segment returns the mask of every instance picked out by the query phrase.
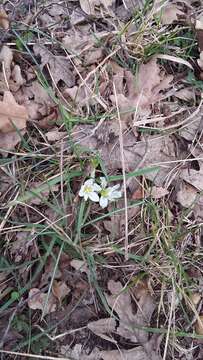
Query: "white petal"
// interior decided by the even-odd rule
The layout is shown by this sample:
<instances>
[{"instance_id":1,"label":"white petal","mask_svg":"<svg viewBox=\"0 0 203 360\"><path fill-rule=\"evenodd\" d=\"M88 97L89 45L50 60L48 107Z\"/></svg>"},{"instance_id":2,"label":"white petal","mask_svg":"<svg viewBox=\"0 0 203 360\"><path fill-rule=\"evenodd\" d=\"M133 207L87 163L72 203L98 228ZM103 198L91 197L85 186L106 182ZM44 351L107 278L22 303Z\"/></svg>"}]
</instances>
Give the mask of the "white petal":
<instances>
[{"instance_id":1,"label":"white petal","mask_svg":"<svg viewBox=\"0 0 203 360\"><path fill-rule=\"evenodd\" d=\"M82 197L84 196L84 185L83 185L80 190L79 192L79 196Z\"/></svg>"},{"instance_id":2,"label":"white petal","mask_svg":"<svg viewBox=\"0 0 203 360\"><path fill-rule=\"evenodd\" d=\"M118 184L114 185L111 189L113 190L111 191L114 191L120 188L120 184Z\"/></svg>"},{"instance_id":3,"label":"white petal","mask_svg":"<svg viewBox=\"0 0 203 360\"><path fill-rule=\"evenodd\" d=\"M89 195L85 193L84 196L84 200L87 201L89 196L87 196Z\"/></svg>"},{"instance_id":4,"label":"white petal","mask_svg":"<svg viewBox=\"0 0 203 360\"><path fill-rule=\"evenodd\" d=\"M106 188L107 184L106 178L104 177L100 177L100 181L101 185L102 188Z\"/></svg>"},{"instance_id":5,"label":"white petal","mask_svg":"<svg viewBox=\"0 0 203 360\"><path fill-rule=\"evenodd\" d=\"M85 185L89 186L92 186L94 181L93 179L89 179L85 181L84 185L87 186Z\"/></svg>"},{"instance_id":6,"label":"white petal","mask_svg":"<svg viewBox=\"0 0 203 360\"><path fill-rule=\"evenodd\" d=\"M112 198L117 199L121 197L122 196L122 192L120 191L115 191L111 194Z\"/></svg>"},{"instance_id":7,"label":"white petal","mask_svg":"<svg viewBox=\"0 0 203 360\"><path fill-rule=\"evenodd\" d=\"M88 194L91 201L92 200L94 202L99 202L99 197L97 193L96 192L92 192Z\"/></svg>"},{"instance_id":8,"label":"white petal","mask_svg":"<svg viewBox=\"0 0 203 360\"><path fill-rule=\"evenodd\" d=\"M102 208L103 208L107 207L108 203L108 199L106 198L101 196L99 203Z\"/></svg>"},{"instance_id":9,"label":"white petal","mask_svg":"<svg viewBox=\"0 0 203 360\"><path fill-rule=\"evenodd\" d=\"M98 184L94 183L93 186L93 191L99 192L100 190L101 192L101 188Z\"/></svg>"}]
</instances>

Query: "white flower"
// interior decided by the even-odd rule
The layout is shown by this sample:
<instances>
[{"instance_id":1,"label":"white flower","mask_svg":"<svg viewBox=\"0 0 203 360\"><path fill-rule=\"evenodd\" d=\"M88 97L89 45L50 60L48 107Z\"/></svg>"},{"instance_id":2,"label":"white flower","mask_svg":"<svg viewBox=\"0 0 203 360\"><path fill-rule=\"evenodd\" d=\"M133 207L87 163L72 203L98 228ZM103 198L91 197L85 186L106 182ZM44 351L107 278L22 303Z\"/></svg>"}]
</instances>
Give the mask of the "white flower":
<instances>
[{"instance_id":1,"label":"white flower","mask_svg":"<svg viewBox=\"0 0 203 360\"><path fill-rule=\"evenodd\" d=\"M103 177L100 178L101 187L102 187L100 191L100 198L99 203L102 208L103 208L107 207L108 203L108 202L113 201L121 197L122 195L121 191L118 191L118 188L121 186L118 184L112 187L107 187L107 182L105 178Z\"/></svg>"},{"instance_id":2,"label":"white flower","mask_svg":"<svg viewBox=\"0 0 203 360\"><path fill-rule=\"evenodd\" d=\"M85 202L86 201L89 199L93 201L94 202L99 202L100 198L99 200L98 192L101 191L101 187L97 184L94 181L94 179L90 179L86 181L85 182L82 186L79 192L79 196L82 197L84 197Z\"/></svg>"}]
</instances>

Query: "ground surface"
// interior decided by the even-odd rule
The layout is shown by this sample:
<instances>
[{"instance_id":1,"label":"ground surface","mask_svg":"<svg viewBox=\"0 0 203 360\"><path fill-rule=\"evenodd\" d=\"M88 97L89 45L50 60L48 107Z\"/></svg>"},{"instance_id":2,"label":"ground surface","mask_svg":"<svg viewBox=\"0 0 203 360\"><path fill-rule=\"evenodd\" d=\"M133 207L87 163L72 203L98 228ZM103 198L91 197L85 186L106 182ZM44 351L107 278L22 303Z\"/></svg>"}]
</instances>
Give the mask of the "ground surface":
<instances>
[{"instance_id":1,"label":"ground surface","mask_svg":"<svg viewBox=\"0 0 203 360\"><path fill-rule=\"evenodd\" d=\"M203 8L201 1L73 0L50 1L46 0L1 0L0 17L0 221L0 347L1 359L24 359L147 360L175 359L190 360L203 358L203 273L203 238L202 234L203 212L203 103Z\"/></svg>"}]
</instances>

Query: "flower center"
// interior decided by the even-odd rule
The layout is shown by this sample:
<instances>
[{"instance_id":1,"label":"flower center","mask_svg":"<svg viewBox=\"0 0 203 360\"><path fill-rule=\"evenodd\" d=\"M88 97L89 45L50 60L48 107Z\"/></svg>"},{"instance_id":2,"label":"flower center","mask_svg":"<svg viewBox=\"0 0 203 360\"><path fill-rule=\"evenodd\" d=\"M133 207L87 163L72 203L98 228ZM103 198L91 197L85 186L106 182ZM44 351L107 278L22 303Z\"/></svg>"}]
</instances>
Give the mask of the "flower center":
<instances>
[{"instance_id":1,"label":"flower center","mask_svg":"<svg viewBox=\"0 0 203 360\"><path fill-rule=\"evenodd\" d=\"M109 195L109 190L107 189L102 189L101 192L101 196L104 197L108 197Z\"/></svg>"},{"instance_id":2,"label":"flower center","mask_svg":"<svg viewBox=\"0 0 203 360\"><path fill-rule=\"evenodd\" d=\"M84 190L85 193L91 193L92 191L92 187L90 186L86 186Z\"/></svg>"}]
</instances>

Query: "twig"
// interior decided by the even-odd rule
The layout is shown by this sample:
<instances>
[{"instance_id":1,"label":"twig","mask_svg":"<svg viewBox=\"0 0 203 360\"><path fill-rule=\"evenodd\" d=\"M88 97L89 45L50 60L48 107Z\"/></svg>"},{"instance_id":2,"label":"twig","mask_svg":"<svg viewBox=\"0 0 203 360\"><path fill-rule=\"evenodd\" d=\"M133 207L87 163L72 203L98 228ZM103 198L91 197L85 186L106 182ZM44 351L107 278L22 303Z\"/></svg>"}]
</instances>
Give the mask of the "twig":
<instances>
[{"instance_id":1,"label":"twig","mask_svg":"<svg viewBox=\"0 0 203 360\"><path fill-rule=\"evenodd\" d=\"M116 106L118 115L119 127L119 137L120 151L122 167L123 181L124 197L125 217L125 260L128 260L128 208L127 199L126 180L126 170L125 166L124 149L123 141L122 128L122 123L120 115L119 104L118 106L118 101L115 84L113 82L114 93L116 102Z\"/></svg>"}]
</instances>

